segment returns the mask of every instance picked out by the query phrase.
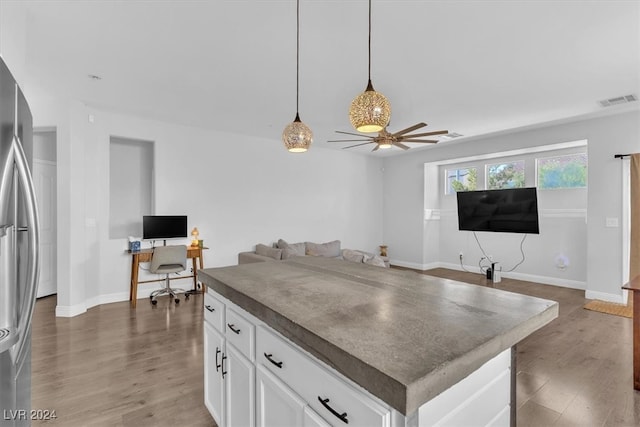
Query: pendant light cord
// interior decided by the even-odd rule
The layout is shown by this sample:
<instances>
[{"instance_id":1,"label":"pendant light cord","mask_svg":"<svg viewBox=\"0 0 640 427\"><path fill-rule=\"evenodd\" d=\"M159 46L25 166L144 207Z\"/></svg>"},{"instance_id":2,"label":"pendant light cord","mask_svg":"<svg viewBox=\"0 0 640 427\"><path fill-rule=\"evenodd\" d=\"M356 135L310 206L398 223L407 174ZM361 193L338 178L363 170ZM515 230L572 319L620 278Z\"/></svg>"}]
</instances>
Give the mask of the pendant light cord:
<instances>
[{"instance_id":1,"label":"pendant light cord","mask_svg":"<svg viewBox=\"0 0 640 427\"><path fill-rule=\"evenodd\" d=\"M300 0L297 0L297 21L296 28L297 34L296 57L296 119L299 120L299 41L300 37L299 34L299 30Z\"/></svg>"},{"instance_id":2,"label":"pendant light cord","mask_svg":"<svg viewBox=\"0 0 640 427\"><path fill-rule=\"evenodd\" d=\"M372 9L371 4L371 0L369 0L369 20L368 41L368 54L369 58L368 65L368 78L370 84L371 78L371 13L372 15L371 10Z\"/></svg>"}]
</instances>

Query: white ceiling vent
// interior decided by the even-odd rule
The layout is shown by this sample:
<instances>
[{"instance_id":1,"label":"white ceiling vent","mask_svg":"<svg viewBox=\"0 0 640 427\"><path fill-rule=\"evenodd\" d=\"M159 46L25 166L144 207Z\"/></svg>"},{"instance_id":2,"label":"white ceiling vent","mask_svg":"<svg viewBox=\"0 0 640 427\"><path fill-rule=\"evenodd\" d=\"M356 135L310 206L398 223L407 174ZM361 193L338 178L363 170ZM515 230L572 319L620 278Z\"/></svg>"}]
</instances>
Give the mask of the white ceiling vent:
<instances>
[{"instance_id":1,"label":"white ceiling vent","mask_svg":"<svg viewBox=\"0 0 640 427\"><path fill-rule=\"evenodd\" d=\"M450 132L447 134L441 135L441 138L448 139L452 139L461 137L464 135L454 132Z\"/></svg>"},{"instance_id":2,"label":"white ceiling vent","mask_svg":"<svg viewBox=\"0 0 640 427\"><path fill-rule=\"evenodd\" d=\"M606 107L611 106L627 103L636 101L638 100L637 96L636 96L632 94L629 95L621 96L604 100L599 101L599 103L602 107Z\"/></svg>"}]
</instances>

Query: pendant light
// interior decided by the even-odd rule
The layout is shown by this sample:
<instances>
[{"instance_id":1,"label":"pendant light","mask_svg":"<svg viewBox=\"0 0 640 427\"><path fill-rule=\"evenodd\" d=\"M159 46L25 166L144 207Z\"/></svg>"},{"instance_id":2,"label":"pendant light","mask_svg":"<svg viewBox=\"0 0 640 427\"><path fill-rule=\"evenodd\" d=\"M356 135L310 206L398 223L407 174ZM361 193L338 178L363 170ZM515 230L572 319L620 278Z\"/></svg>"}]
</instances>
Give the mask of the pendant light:
<instances>
[{"instance_id":1,"label":"pendant light","mask_svg":"<svg viewBox=\"0 0 640 427\"><path fill-rule=\"evenodd\" d=\"M285 146L289 152L295 153L306 152L312 143L313 135L311 129L301 121L298 113L299 97L299 14L300 16L299 10L300 0L297 0L297 26L296 71L296 115L294 121L286 126L283 132L282 137Z\"/></svg>"},{"instance_id":2,"label":"pendant light","mask_svg":"<svg viewBox=\"0 0 640 427\"><path fill-rule=\"evenodd\" d=\"M352 101L349 113L351 123L355 129L361 132L378 132L385 128L389 122L391 111L390 105L386 97L382 94L374 90L371 80L371 0L369 0L369 40L368 47L369 51L368 82L366 89Z\"/></svg>"}]
</instances>

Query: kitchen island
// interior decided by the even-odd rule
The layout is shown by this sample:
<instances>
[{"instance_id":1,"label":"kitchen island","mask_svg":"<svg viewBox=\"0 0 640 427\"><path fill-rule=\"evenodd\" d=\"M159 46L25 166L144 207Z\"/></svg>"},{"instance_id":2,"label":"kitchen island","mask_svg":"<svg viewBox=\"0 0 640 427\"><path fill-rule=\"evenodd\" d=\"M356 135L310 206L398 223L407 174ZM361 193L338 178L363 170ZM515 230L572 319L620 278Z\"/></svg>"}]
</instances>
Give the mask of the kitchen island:
<instances>
[{"instance_id":1,"label":"kitchen island","mask_svg":"<svg viewBox=\"0 0 640 427\"><path fill-rule=\"evenodd\" d=\"M293 425L358 425L409 426L471 422L475 425L506 425L515 422L512 410L514 372L511 368L514 345L558 316L558 304L552 301L419 274L410 271L387 269L320 257L297 257L283 262L261 263L201 270L198 277L208 288L205 297L205 402L219 425L271 425L289 423Z\"/></svg>"}]
</instances>

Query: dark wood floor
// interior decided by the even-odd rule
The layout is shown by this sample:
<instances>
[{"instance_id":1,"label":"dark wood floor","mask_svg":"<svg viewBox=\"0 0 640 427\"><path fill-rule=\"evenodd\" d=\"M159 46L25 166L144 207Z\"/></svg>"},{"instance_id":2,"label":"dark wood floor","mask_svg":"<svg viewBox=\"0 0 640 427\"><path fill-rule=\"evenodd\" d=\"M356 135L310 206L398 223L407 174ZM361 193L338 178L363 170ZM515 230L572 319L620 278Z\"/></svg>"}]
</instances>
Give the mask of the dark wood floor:
<instances>
[{"instance_id":1,"label":"dark wood floor","mask_svg":"<svg viewBox=\"0 0 640 427\"><path fill-rule=\"evenodd\" d=\"M479 274L441 269L435 269L424 272L428 274L553 300L559 302L559 317L517 345L517 423L518 427L533 426L640 426L640 392L633 391L632 366L632 319L584 310L583 305L587 302L582 291L510 279L505 279L495 285Z\"/></svg>"},{"instance_id":2,"label":"dark wood floor","mask_svg":"<svg viewBox=\"0 0 640 427\"><path fill-rule=\"evenodd\" d=\"M89 425L130 426L215 426L203 403L203 386L202 295L196 295L176 307L163 297L155 308L141 300L134 311L125 302L102 305L74 318L55 318L56 297L41 298L36 305L33 332L33 408L55 410L58 418L53 422L35 422L34 425L84 426ZM559 301L560 317L518 344L517 365L518 426L640 426L640 393L632 391L632 320L584 310L584 292L504 278L497 288ZM436 268L425 273L484 286L488 285L483 275Z\"/></svg>"},{"instance_id":3,"label":"dark wood floor","mask_svg":"<svg viewBox=\"0 0 640 427\"><path fill-rule=\"evenodd\" d=\"M56 297L50 297L38 300L33 322L32 367L32 408L55 410L58 418L54 422L38 423L33 425L88 426L209 426L216 425L203 404L203 326L202 295L194 295L187 301L183 299L177 307L164 296L154 308L145 300L139 300L137 309L130 309L128 302L108 304L89 309L85 314L72 318L55 318Z\"/></svg>"}]
</instances>

